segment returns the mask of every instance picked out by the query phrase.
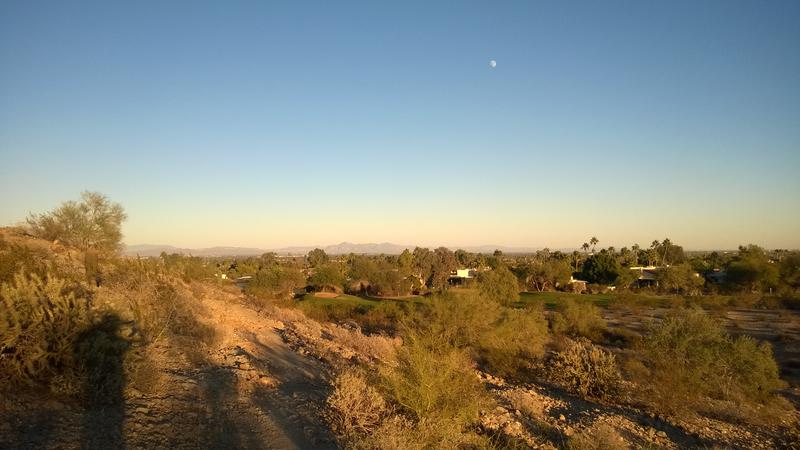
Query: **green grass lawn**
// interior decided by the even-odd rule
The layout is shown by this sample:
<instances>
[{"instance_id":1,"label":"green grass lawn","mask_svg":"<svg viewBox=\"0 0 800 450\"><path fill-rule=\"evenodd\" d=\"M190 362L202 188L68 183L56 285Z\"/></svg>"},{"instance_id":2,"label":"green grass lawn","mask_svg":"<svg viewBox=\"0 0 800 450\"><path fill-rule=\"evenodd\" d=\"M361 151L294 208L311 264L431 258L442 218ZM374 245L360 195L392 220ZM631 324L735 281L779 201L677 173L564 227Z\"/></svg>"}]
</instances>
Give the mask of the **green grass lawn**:
<instances>
[{"instance_id":1,"label":"green grass lawn","mask_svg":"<svg viewBox=\"0 0 800 450\"><path fill-rule=\"evenodd\" d=\"M663 295L642 294L629 292L597 294L580 294L565 292L521 292L519 306L523 306L531 304L543 304L546 308L553 309L561 300L572 299L579 302L593 302L597 307L607 308L615 303L652 307L666 307L685 306L694 302L702 305L706 299L699 297L667 296Z\"/></svg>"},{"instance_id":2,"label":"green grass lawn","mask_svg":"<svg viewBox=\"0 0 800 450\"><path fill-rule=\"evenodd\" d=\"M340 294L336 297L332 298L315 297L314 293L309 293L304 295L301 302L317 305L334 304L338 304L355 307L360 306L373 307L380 303L380 300L371 299L345 294Z\"/></svg>"},{"instance_id":3,"label":"green grass lawn","mask_svg":"<svg viewBox=\"0 0 800 450\"><path fill-rule=\"evenodd\" d=\"M606 307L616 294L578 294L566 292L521 292L518 305L523 306L533 304L541 304L550 309L554 308L559 302L568 299L573 299L576 301L587 301L592 302L598 306Z\"/></svg>"}]
</instances>

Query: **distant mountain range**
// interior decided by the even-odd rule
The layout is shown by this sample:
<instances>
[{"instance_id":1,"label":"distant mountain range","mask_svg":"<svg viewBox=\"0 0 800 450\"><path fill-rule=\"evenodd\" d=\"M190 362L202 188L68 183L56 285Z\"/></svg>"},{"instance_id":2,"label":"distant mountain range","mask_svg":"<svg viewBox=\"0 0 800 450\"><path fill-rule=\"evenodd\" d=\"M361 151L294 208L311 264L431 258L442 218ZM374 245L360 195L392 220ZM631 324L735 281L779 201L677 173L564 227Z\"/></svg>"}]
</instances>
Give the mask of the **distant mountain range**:
<instances>
[{"instance_id":1,"label":"distant mountain range","mask_svg":"<svg viewBox=\"0 0 800 450\"><path fill-rule=\"evenodd\" d=\"M129 256L159 256L163 251L169 254L176 253L188 255L209 257L226 256L256 256L268 252L274 252L280 255L304 255L315 248L321 248L327 253L332 255L351 254L381 254L394 255L399 254L406 249L413 250L415 245L401 245L389 243L371 243L359 244L343 242L338 244L325 246L294 246L275 249L265 249L242 247L215 247L194 249L163 245L127 245L122 253ZM460 248L470 252L490 254L498 249L506 253L531 253L541 249L530 247L513 247L489 245L475 246L449 247L453 250Z\"/></svg>"}]
</instances>

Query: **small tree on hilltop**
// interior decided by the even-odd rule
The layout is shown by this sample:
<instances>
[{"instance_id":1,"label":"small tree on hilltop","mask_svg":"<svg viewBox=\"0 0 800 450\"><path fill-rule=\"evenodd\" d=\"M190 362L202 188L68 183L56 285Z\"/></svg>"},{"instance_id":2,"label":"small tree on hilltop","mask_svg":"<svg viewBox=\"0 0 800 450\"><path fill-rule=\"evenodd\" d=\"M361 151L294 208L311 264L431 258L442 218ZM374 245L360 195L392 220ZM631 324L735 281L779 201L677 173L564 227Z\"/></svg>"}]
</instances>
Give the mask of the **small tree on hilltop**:
<instances>
[{"instance_id":1,"label":"small tree on hilltop","mask_svg":"<svg viewBox=\"0 0 800 450\"><path fill-rule=\"evenodd\" d=\"M37 215L31 214L27 220L31 233L38 237L49 240L58 240L66 244L85 250L92 250L105 253L114 253L120 250L122 245L121 224L127 217L120 203L113 203L106 197L99 193L86 191L82 193L80 202L69 201L62 204L59 208L46 213Z\"/></svg>"}]
</instances>

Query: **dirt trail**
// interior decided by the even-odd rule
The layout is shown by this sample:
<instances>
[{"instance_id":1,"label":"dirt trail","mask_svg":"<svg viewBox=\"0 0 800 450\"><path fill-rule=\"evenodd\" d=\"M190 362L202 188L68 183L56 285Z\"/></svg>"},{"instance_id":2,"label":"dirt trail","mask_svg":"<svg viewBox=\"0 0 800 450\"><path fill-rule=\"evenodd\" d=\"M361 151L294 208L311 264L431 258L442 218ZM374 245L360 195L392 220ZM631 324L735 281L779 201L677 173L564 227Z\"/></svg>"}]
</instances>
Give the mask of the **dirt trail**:
<instances>
[{"instance_id":1,"label":"dirt trail","mask_svg":"<svg viewBox=\"0 0 800 450\"><path fill-rule=\"evenodd\" d=\"M337 448L320 415L327 389L324 367L316 360L299 355L284 342L274 328L278 323L228 299L210 298L201 301L206 310L201 319L214 327L219 333L219 343L203 352L191 343L164 342L157 344L158 364L164 380L155 393L126 392L123 403L85 409L75 401L55 401L48 392L4 396L0 403L0 448L225 448L280 449Z\"/></svg>"}]
</instances>

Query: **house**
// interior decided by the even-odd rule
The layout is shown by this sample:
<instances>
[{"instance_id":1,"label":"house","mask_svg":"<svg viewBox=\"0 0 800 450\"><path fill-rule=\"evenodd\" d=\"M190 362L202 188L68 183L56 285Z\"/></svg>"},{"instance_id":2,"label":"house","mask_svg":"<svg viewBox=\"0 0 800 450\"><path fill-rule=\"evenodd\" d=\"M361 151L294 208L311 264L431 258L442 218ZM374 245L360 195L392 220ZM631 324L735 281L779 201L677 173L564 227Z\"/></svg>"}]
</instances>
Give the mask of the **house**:
<instances>
[{"instance_id":1,"label":"house","mask_svg":"<svg viewBox=\"0 0 800 450\"><path fill-rule=\"evenodd\" d=\"M478 271L475 269L467 268L462 269L457 269L452 271L448 280L451 285L464 285L468 283L472 280L477 277Z\"/></svg>"},{"instance_id":2,"label":"house","mask_svg":"<svg viewBox=\"0 0 800 450\"><path fill-rule=\"evenodd\" d=\"M710 283L715 284L723 284L725 281L727 275L726 271L719 268L715 268L705 274L706 278Z\"/></svg>"},{"instance_id":3,"label":"house","mask_svg":"<svg viewBox=\"0 0 800 450\"><path fill-rule=\"evenodd\" d=\"M583 293L587 288L587 282L583 280L580 280L576 279L572 276L570 276L570 278L569 283L573 292L579 293Z\"/></svg>"},{"instance_id":4,"label":"house","mask_svg":"<svg viewBox=\"0 0 800 450\"><path fill-rule=\"evenodd\" d=\"M628 268L638 277L634 283L637 288L658 286L658 280L657 273L660 268L655 266L635 266Z\"/></svg>"}]
</instances>

